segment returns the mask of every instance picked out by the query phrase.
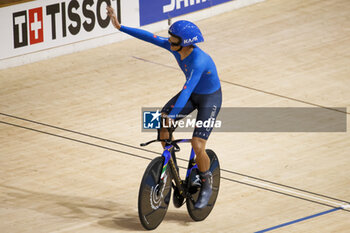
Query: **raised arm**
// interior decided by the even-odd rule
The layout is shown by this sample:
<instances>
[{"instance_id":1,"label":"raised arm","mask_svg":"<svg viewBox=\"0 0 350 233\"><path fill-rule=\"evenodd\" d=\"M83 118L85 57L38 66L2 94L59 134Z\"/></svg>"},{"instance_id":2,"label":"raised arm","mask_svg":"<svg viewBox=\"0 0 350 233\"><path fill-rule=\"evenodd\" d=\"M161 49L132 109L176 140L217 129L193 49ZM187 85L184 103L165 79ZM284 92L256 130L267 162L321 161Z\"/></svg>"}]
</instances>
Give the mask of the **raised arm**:
<instances>
[{"instance_id":1,"label":"raised arm","mask_svg":"<svg viewBox=\"0 0 350 233\"><path fill-rule=\"evenodd\" d=\"M144 30L136 28L133 28L121 25L117 18L116 14L114 10L111 6L107 6L107 15L109 16L114 27L121 31L130 35L134 37L159 46L168 50L170 50L170 43L169 43L167 38L158 36Z\"/></svg>"}]
</instances>

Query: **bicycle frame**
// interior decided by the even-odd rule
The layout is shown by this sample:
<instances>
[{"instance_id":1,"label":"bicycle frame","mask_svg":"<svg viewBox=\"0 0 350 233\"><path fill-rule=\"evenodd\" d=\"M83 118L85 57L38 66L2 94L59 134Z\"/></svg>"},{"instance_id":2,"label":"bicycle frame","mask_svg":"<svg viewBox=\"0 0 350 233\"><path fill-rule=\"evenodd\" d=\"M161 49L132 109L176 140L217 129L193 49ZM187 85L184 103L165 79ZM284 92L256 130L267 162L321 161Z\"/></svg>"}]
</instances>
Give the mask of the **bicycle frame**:
<instances>
[{"instance_id":1,"label":"bicycle frame","mask_svg":"<svg viewBox=\"0 0 350 233\"><path fill-rule=\"evenodd\" d=\"M163 158L164 156L164 161L160 179L163 180L165 176L167 167L169 163L170 165L171 172L177 188L178 188L180 195L181 195L186 198L190 196L185 188L178 172L170 151L175 150L175 149L173 144L167 143L162 154ZM195 162L195 154L193 148L191 148L190 158L189 161L186 176L186 181L187 179L191 173L192 169L193 169L197 168L197 164ZM177 140L171 141L174 143L186 143L191 142L191 139L179 139L181 140Z\"/></svg>"}]
</instances>

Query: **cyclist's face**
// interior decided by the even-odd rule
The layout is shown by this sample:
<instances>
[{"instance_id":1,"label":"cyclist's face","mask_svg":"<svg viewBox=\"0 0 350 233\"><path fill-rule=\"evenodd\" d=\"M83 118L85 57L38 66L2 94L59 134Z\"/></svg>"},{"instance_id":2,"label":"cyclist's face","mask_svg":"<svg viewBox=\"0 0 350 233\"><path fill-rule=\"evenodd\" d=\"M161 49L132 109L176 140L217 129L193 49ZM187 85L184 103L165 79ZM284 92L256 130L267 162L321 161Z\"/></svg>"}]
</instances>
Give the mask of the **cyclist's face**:
<instances>
[{"instance_id":1,"label":"cyclist's face","mask_svg":"<svg viewBox=\"0 0 350 233\"><path fill-rule=\"evenodd\" d=\"M176 51L180 48L180 39L172 36L171 35L168 39L169 42L171 46L171 48L170 46L171 50Z\"/></svg>"}]
</instances>

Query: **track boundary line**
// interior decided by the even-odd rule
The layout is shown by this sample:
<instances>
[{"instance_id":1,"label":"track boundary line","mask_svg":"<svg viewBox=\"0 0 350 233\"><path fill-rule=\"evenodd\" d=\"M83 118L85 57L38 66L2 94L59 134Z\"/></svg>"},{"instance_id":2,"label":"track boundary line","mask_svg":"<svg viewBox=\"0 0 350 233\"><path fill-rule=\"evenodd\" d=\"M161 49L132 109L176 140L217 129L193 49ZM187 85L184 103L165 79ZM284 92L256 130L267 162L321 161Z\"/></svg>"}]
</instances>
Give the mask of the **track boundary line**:
<instances>
[{"instance_id":1,"label":"track boundary line","mask_svg":"<svg viewBox=\"0 0 350 233\"><path fill-rule=\"evenodd\" d=\"M97 144L84 141L60 135L47 132L40 130L11 123L3 121L0 121L0 123L27 130L33 131L38 133L42 133L48 135L72 141L99 148L128 155L139 158L147 160L151 160L153 159L147 157L115 149L109 147L103 146ZM288 196L315 203L326 206L335 208L340 206L335 206L323 203L318 201L312 200L302 197L297 196L279 191L271 189L271 187L268 187L268 188L260 186L256 184L252 184L242 181L240 181L233 179L225 177L221 177L221 179L246 185L260 189L261 189ZM344 201L343 205L346 206L350 205L350 203L346 201ZM178 166L181 167L179 168L186 169L186 168L182 166ZM344 209L342 210L350 212L349 210ZM265 184L264 184L263 186L270 186ZM256 183L262 184L263 183L255 182Z\"/></svg>"}]
</instances>

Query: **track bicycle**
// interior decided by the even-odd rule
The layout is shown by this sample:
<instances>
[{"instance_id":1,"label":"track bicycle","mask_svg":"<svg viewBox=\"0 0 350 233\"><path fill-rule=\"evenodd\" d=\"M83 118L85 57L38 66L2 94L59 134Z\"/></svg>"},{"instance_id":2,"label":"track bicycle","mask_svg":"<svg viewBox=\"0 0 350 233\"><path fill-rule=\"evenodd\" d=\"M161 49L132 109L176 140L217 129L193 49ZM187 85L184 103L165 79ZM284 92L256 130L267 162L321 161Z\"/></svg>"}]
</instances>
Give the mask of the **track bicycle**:
<instances>
[{"instance_id":1,"label":"track bicycle","mask_svg":"<svg viewBox=\"0 0 350 233\"><path fill-rule=\"evenodd\" d=\"M156 229L162 221L166 214L171 197L171 190L174 189L173 203L176 208L180 208L185 202L190 217L195 221L202 221L209 215L213 208L219 191L220 181L220 167L218 158L213 150L207 149L206 151L210 159L210 170L213 176L212 185L212 194L206 207L199 209L194 207L199 195L201 184L198 167L195 161L195 154L192 147L189 160L185 179L181 180L176 160L176 153L180 151L179 143L190 143L192 139L180 139L176 140L164 139L160 139L158 130L158 135L157 139L139 145L146 146L155 142L165 142L165 147L162 156L156 157L150 162L145 171L140 186L138 200L138 210L139 218L143 227L148 230ZM173 130L168 128L169 134L172 139Z\"/></svg>"}]
</instances>

